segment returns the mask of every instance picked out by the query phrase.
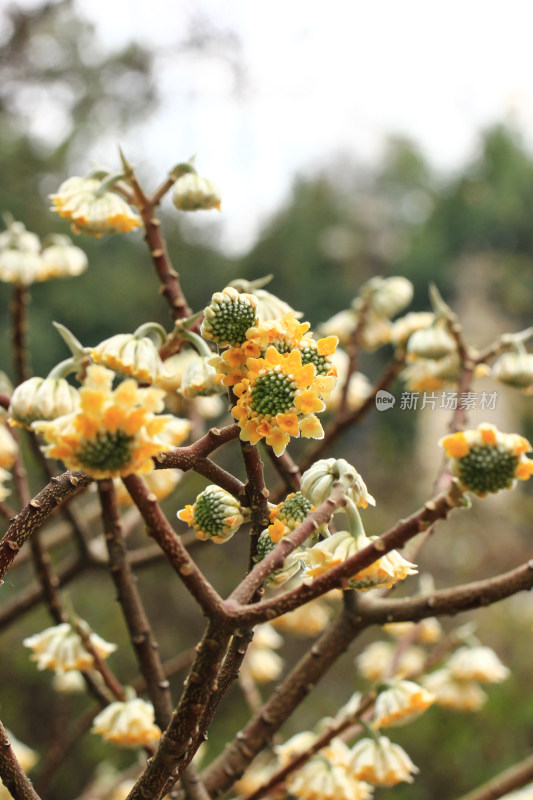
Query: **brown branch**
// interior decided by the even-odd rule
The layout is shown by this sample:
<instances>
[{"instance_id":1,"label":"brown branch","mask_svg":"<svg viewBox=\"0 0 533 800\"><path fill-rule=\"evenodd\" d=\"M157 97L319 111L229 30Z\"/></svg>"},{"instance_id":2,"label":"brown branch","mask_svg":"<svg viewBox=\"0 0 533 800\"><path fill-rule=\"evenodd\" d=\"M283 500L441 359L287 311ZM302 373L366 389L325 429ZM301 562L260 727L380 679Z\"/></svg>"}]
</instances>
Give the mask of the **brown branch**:
<instances>
[{"instance_id":1,"label":"brown branch","mask_svg":"<svg viewBox=\"0 0 533 800\"><path fill-rule=\"evenodd\" d=\"M256 553L257 542L260 534L270 523L268 501L269 493L264 481L263 463L257 445L252 445L240 440L241 452L246 471L247 479L244 489L244 493L251 511L251 540L248 573L252 570Z\"/></svg>"},{"instance_id":2,"label":"brown branch","mask_svg":"<svg viewBox=\"0 0 533 800\"><path fill-rule=\"evenodd\" d=\"M0 392L0 407L2 407L7 410L8 409L10 404L11 398L9 395L2 392Z\"/></svg>"},{"instance_id":3,"label":"brown branch","mask_svg":"<svg viewBox=\"0 0 533 800\"><path fill-rule=\"evenodd\" d=\"M39 796L17 760L6 732L0 721L0 776L4 785L15 800L40 800Z\"/></svg>"},{"instance_id":4,"label":"brown branch","mask_svg":"<svg viewBox=\"0 0 533 800\"><path fill-rule=\"evenodd\" d=\"M156 499L148 490L141 478L135 475L130 475L122 480L138 508L146 524L149 534L157 543L165 553L170 563L190 592L197 601L206 615L213 619L222 619L225 615L222 599L207 580L185 548L179 537L173 529L158 505Z\"/></svg>"},{"instance_id":5,"label":"brown branch","mask_svg":"<svg viewBox=\"0 0 533 800\"><path fill-rule=\"evenodd\" d=\"M161 283L161 292L169 305L173 319L179 319L191 316L192 311L188 305L180 285L178 273L173 269L164 239L159 228L161 224L155 213L155 209L159 201L156 190L155 201L145 195L131 167L126 165L126 178L133 191L133 201L141 216L145 231L144 237L151 255L158 277Z\"/></svg>"},{"instance_id":6,"label":"brown branch","mask_svg":"<svg viewBox=\"0 0 533 800\"><path fill-rule=\"evenodd\" d=\"M13 294L11 307L12 321L12 331L14 366L14 371L17 384L23 382L31 377L31 370L29 362L29 353L27 345L27 329L26 308L30 301L30 295L27 287L22 284L15 284L13 288Z\"/></svg>"},{"instance_id":7,"label":"brown branch","mask_svg":"<svg viewBox=\"0 0 533 800\"><path fill-rule=\"evenodd\" d=\"M481 786L462 796L459 800L496 800L521 787L533 780L533 754L517 764L512 766L504 771Z\"/></svg>"},{"instance_id":8,"label":"brown branch","mask_svg":"<svg viewBox=\"0 0 533 800\"><path fill-rule=\"evenodd\" d=\"M197 473L226 490L246 505L247 503L242 501L245 497L245 487L243 483L228 472L206 457L197 460L193 469Z\"/></svg>"},{"instance_id":9,"label":"brown branch","mask_svg":"<svg viewBox=\"0 0 533 800\"><path fill-rule=\"evenodd\" d=\"M116 588L119 600L129 632L132 646L136 655L140 670L146 682L146 689L155 710L156 722L162 730L167 727L170 719L173 707L167 678L164 672L158 652L158 645L155 639L131 570L123 537L120 515L112 480L98 481L98 490L102 508L105 536L108 549L110 572Z\"/></svg>"},{"instance_id":10,"label":"brown branch","mask_svg":"<svg viewBox=\"0 0 533 800\"><path fill-rule=\"evenodd\" d=\"M366 598L361 606L361 611L368 623L381 625L387 622L418 621L427 617L450 615L487 606L500 601L519 592L533 588L533 559L512 570L494 577L451 588L440 590L427 596L417 596L393 600L377 598Z\"/></svg>"},{"instance_id":11,"label":"brown branch","mask_svg":"<svg viewBox=\"0 0 533 800\"><path fill-rule=\"evenodd\" d=\"M250 607L232 610L232 616L243 625L252 625L272 619L308 602L334 588L340 587L348 578L364 569L393 549L402 547L405 543L437 520L446 518L453 509L465 505L467 501L458 486L457 482L453 481L449 489L424 505L421 509L406 519L400 521L387 533L339 565L318 577L310 584L301 586L280 596L265 600ZM272 553L263 560L256 568L261 567L268 559L273 557L284 542L292 539L307 524L307 519L294 533L282 540ZM317 514L327 504L322 504L308 519Z\"/></svg>"},{"instance_id":12,"label":"brown branch","mask_svg":"<svg viewBox=\"0 0 533 800\"><path fill-rule=\"evenodd\" d=\"M214 798L227 791L242 774L254 758L272 738L276 732L343 652L352 640L362 628L361 624L357 624L351 614L343 611L315 643L275 691L262 708L236 736L219 757L213 761L203 774L204 782L209 793Z\"/></svg>"},{"instance_id":13,"label":"brown branch","mask_svg":"<svg viewBox=\"0 0 533 800\"><path fill-rule=\"evenodd\" d=\"M259 609L259 615L271 601L264 601L249 608L243 608L237 605L249 602L254 593L265 581L272 572L282 567L285 558L323 524L329 521L338 507L346 504L345 487L335 483L331 496L313 512L290 534L282 539L271 552L262 561L258 563L228 598L228 603L232 604L231 611L233 617L239 621L240 625L249 625L253 627L258 621L253 614ZM264 613L261 621L273 618L279 614ZM288 593L282 597L289 597L293 593ZM280 599L275 597L274 602Z\"/></svg>"},{"instance_id":14,"label":"brown branch","mask_svg":"<svg viewBox=\"0 0 533 800\"><path fill-rule=\"evenodd\" d=\"M11 564L24 543L34 531L38 530L52 513L59 506L68 498L78 493L91 483L93 479L84 473L69 470L60 476L51 479L50 483L29 502L19 514L15 517L0 543L0 582L4 577Z\"/></svg>"},{"instance_id":15,"label":"brown branch","mask_svg":"<svg viewBox=\"0 0 533 800\"><path fill-rule=\"evenodd\" d=\"M156 469L178 468L184 471L192 470L200 460L205 459L214 451L223 445L239 437L240 429L237 423L220 428L211 428L204 436L194 443L188 446L180 447L168 452L160 454L154 461Z\"/></svg>"},{"instance_id":16,"label":"brown branch","mask_svg":"<svg viewBox=\"0 0 533 800\"><path fill-rule=\"evenodd\" d=\"M184 772L194 754L194 750L191 746L199 733L206 732L201 722L211 693L217 689L217 676L231 633L219 624L211 621L198 648L196 657L186 682L183 694L177 707L174 711L169 725L160 740L159 747L128 796L128 800L145 800L149 797L155 800Z\"/></svg>"}]
</instances>

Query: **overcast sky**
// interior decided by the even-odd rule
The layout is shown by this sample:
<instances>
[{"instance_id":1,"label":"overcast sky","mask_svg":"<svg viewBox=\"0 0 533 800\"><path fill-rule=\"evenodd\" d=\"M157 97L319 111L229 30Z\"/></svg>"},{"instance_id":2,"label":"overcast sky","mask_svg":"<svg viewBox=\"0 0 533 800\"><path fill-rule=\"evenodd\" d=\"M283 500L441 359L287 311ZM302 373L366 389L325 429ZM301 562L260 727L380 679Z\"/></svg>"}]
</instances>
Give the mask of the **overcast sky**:
<instances>
[{"instance_id":1,"label":"overcast sky","mask_svg":"<svg viewBox=\"0 0 533 800\"><path fill-rule=\"evenodd\" d=\"M78 0L78 5L95 24L104 43L118 46L130 37L159 48L158 73L163 105L156 119L152 119L141 136L124 133L122 142L135 159L149 158L162 171L195 152L199 171L219 182L223 196L223 210L219 221L226 246L241 250L251 242L261 222L286 194L294 173L324 164L332 154L343 151L363 163L377 160L387 134L398 132L414 137L437 168L455 168L474 154L479 129L496 120L513 119L525 133L526 142L533 142L533 60L531 42L533 5L525 0L364 0L270 0L266 4L251 0ZM244 91L235 96L233 72L224 60L175 59L175 45L184 35L191 15L203 15L219 28L233 30L241 43L240 59L246 75Z\"/></svg>"}]
</instances>

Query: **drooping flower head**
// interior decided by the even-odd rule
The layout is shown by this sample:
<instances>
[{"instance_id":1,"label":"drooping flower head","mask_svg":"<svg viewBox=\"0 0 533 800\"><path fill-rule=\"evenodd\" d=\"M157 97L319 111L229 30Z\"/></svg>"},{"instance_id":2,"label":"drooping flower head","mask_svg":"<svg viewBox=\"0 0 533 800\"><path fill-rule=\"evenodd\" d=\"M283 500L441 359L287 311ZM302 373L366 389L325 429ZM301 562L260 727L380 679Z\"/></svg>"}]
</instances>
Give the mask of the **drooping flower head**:
<instances>
[{"instance_id":1,"label":"drooping flower head","mask_svg":"<svg viewBox=\"0 0 533 800\"><path fill-rule=\"evenodd\" d=\"M400 746L391 742L387 737L379 736L377 740L368 738L362 739L355 744L351 751L351 765L354 775L359 779L377 786L393 786L400 782L413 782L413 775L419 771L407 754Z\"/></svg>"},{"instance_id":2,"label":"drooping flower head","mask_svg":"<svg viewBox=\"0 0 533 800\"><path fill-rule=\"evenodd\" d=\"M453 677L458 680L471 681L477 681L485 683L498 683L504 680L510 675L510 671L500 660L497 655L489 646L464 646L457 649L449 659L446 665Z\"/></svg>"},{"instance_id":3,"label":"drooping flower head","mask_svg":"<svg viewBox=\"0 0 533 800\"><path fill-rule=\"evenodd\" d=\"M287 781L287 788L290 796L303 800L369 800L372 795L372 787L367 783L357 779L349 765L350 753L349 748L339 739L333 739L328 746L324 748L311 758L301 768L290 775Z\"/></svg>"},{"instance_id":4,"label":"drooping flower head","mask_svg":"<svg viewBox=\"0 0 533 800\"><path fill-rule=\"evenodd\" d=\"M388 682L387 688L380 692L376 700L372 725L376 728L380 728L388 726L398 726L403 725L414 720L435 702L435 696L413 681L398 679Z\"/></svg>"},{"instance_id":5,"label":"drooping flower head","mask_svg":"<svg viewBox=\"0 0 533 800\"><path fill-rule=\"evenodd\" d=\"M139 698L134 698L121 702L113 702L105 708L95 717L91 731L102 736L104 740L125 747L138 747L154 745L159 739L161 735L161 730L154 722L155 713L152 704Z\"/></svg>"},{"instance_id":6,"label":"drooping flower head","mask_svg":"<svg viewBox=\"0 0 533 800\"><path fill-rule=\"evenodd\" d=\"M327 626L332 616L333 612L332 608L320 598L315 599L275 619L272 623L276 629L285 632L299 636L315 636L322 632Z\"/></svg>"},{"instance_id":7,"label":"drooping flower head","mask_svg":"<svg viewBox=\"0 0 533 800\"><path fill-rule=\"evenodd\" d=\"M72 177L63 182L56 193L51 195L52 211L69 220L75 233L86 233L98 238L106 234L125 233L141 225L140 219L118 192L112 190L112 178L107 171L100 170L85 177Z\"/></svg>"},{"instance_id":8,"label":"drooping flower head","mask_svg":"<svg viewBox=\"0 0 533 800\"><path fill-rule=\"evenodd\" d=\"M504 434L491 424L483 423L475 430L462 431L443 437L438 443L444 447L447 457L451 459L451 472L458 477L463 488L483 497L488 493L495 493L502 489L513 488L517 479L526 480L533 474L533 461L524 454L533 449L528 440L517 434Z\"/></svg>"},{"instance_id":9,"label":"drooping flower head","mask_svg":"<svg viewBox=\"0 0 533 800\"><path fill-rule=\"evenodd\" d=\"M368 490L361 476L353 466L344 459L319 459L307 470L303 474L301 480L301 491L316 507L327 500L333 489L334 483L342 477L349 480L351 487L347 493L356 506L365 508L369 505L375 506L375 500Z\"/></svg>"},{"instance_id":10,"label":"drooping flower head","mask_svg":"<svg viewBox=\"0 0 533 800\"><path fill-rule=\"evenodd\" d=\"M152 457L173 447L164 437L167 426L173 422L173 416L156 414L163 409L163 391L152 388L140 388L133 379L124 380L113 390L114 372L98 365L92 365L88 368L86 378L80 390L80 406L72 413L49 422L35 422L32 427L43 436L48 444L45 450L48 456L63 461L68 467L81 470L97 479L101 479L146 473L154 468Z\"/></svg>"},{"instance_id":11,"label":"drooping flower head","mask_svg":"<svg viewBox=\"0 0 533 800\"><path fill-rule=\"evenodd\" d=\"M422 682L425 688L435 696L438 705L451 710L474 712L479 710L487 700L487 695L476 681L464 680L457 679L446 666L422 677Z\"/></svg>"},{"instance_id":12,"label":"drooping flower head","mask_svg":"<svg viewBox=\"0 0 533 800\"><path fill-rule=\"evenodd\" d=\"M197 497L193 505L188 505L178 512L178 518L193 527L199 539L212 541L217 544L227 542L246 520L248 516L248 511L242 507L238 500L225 490L215 485L209 485Z\"/></svg>"},{"instance_id":13,"label":"drooping flower head","mask_svg":"<svg viewBox=\"0 0 533 800\"><path fill-rule=\"evenodd\" d=\"M233 387L238 400L232 411L241 429L240 438L253 444L264 438L278 456L283 453L291 437L323 438L324 433L316 414L326 407L321 397L330 391L334 383L334 378L317 376L314 364L310 363L303 365L300 350L293 350L289 353L280 353L273 347L269 347L264 358L251 358L247 360L247 376Z\"/></svg>"},{"instance_id":14,"label":"drooping flower head","mask_svg":"<svg viewBox=\"0 0 533 800\"><path fill-rule=\"evenodd\" d=\"M74 277L80 275L87 269L88 263L87 257L83 250L73 244L68 236L52 234L44 239L41 254L41 266L36 277L37 282L59 277Z\"/></svg>"},{"instance_id":15,"label":"drooping flower head","mask_svg":"<svg viewBox=\"0 0 533 800\"><path fill-rule=\"evenodd\" d=\"M79 407L80 401L78 390L71 386L65 378L57 378L48 376L47 378L33 377L18 385L12 395L9 408L9 423L14 426L30 428L33 422L43 420L48 421L72 413Z\"/></svg>"},{"instance_id":16,"label":"drooping flower head","mask_svg":"<svg viewBox=\"0 0 533 800\"><path fill-rule=\"evenodd\" d=\"M209 179L199 176L190 164L190 169L176 180L173 191L172 198L172 202L177 209L183 211L209 210L213 209L220 210L221 206L221 196L219 188Z\"/></svg>"},{"instance_id":17,"label":"drooping flower head","mask_svg":"<svg viewBox=\"0 0 533 800\"><path fill-rule=\"evenodd\" d=\"M497 380L505 384L518 388L524 389L529 393L533 384L533 353L526 352L524 346L511 352L504 353L494 362L491 372L492 376Z\"/></svg>"},{"instance_id":18,"label":"drooping flower head","mask_svg":"<svg viewBox=\"0 0 533 800\"><path fill-rule=\"evenodd\" d=\"M340 531L319 542L304 552L303 559L306 565L305 580L309 582L344 562L349 558L362 550L379 537L367 537L364 533L354 537L349 531ZM383 586L390 588L397 582L417 573L416 566L405 559L396 551L392 550L367 567L347 579L347 586L363 591Z\"/></svg>"},{"instance_id":19,"label":"drooping flower head","mask_svg":"<svg viewBox=\"0 0 533 800\"><path fill-rule=\"evenodd\" d=\"M134 334L117 334L100 343L89 351L91 357L95 363L100 364L111 369L136 378L139 382L151 384L157 383L166 377L165 366L153 341L148 336L138 336Z\"/></svg>"},{"instance_id":20,"label":"drooping flower head","mask_svg":"<svg viewBox=\"0 0 533 800\"><path fill-rule=\"evenodd\" d=\"M85 649L81 636L69 623L65 622L47 629L23 640L23 645L33 651L31 659L36 662L39 670L49 669L58 672L64 672L72 670L86 670L94 667L94 656ZM88 634L91 645L99 656L104 659L116 650L116 645L105 641L94 632L90 631L89 627L85 622L80 622Z\"/></svg>"},{"instance_id":21,"label":"drooping flower head","mask_svg":"<svg viewBox=\"0 0 533 800\"><path fill-rule=\"evenodd\" d=\"M206 307L201 328L203 338L216 342L221 347L232 347L241 345L245 341L247 330L253 326L257 319L257 302L254 296L246 293L239 293L234 287L227 287L222 291L214 294L210 305Z\"/></svg>"},{"instance_id":22,"label":"drooping flower head","mask_svg":"<svg viewBox=\"0 0 533 800\"><path fill-rule=\"evenodd\" d=\"M28 231L22 223L9 218L6 222L6 230L0 233L0 280L6 282L27 285L33 283L41 267L40 246L40 241L37 235Z\"/></svg>"}]
</instances>

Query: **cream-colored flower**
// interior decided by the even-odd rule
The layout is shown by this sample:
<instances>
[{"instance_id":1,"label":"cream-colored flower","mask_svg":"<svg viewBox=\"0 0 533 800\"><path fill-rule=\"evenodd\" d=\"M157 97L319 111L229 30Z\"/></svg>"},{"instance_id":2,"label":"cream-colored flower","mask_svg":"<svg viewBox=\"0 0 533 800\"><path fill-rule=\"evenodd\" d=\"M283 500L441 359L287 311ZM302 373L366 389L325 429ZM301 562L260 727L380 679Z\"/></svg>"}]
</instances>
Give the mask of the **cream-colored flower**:
<instances>
[{"instance_id":1,"label":"cream-colored flower","mask_svg":"<svg viewBox=\"0 0 533 800\"><path fill-rule=\"evenodd\" d=\"M477 711L483 706L487 699L487 695L475 681L458 680L451 674L450 670L445 667L424 676L421 681L425 688L435 696L437 704L449 709L472 712Z\"/></svg>"},{"instance_id":2,"label":"cream-colored flower","mask_svg":"<svg viewBox=\"0 0 533 800\"><path fill-rule=\"evenodd\" d=\"M327 336L334 335L338 337L339 342L343 347L350 343L351 337L357 325L357 313L352 309L347 309L339 312L325 322L320 324L318 329L322 336Z\"/></svg>"},{"instance_id":3,"label":"cream-colored flower","mask_svg":"<svg viewBox=\"0 0 533 800\"><path fill-rule=\"evenodd\" d=\"M6 426L0 422L0 468L9 470L13 465L17 456L18 450L18 446L13 436Z\"/></svg>"},{"instance_id":4,"label":"cream-colored flower","mask_svg":"<svg viewBox=\"0 0 533 800\"><path fill-rule=\"evenodd\" d=\"M264 623L257 626L254 631L254 635L251 646L258 649L278 649L282 647L283 643L283 639L276 631L270 623Z\"/></svg>"},{"instance_id":5,"label":"cream-colored flower","mask_svg":"<svg viewBox=\"0 0 533 800\"><path fill-rule=\"evenodd\" d=\"M530 389L533 385L533 353L529 353L525 351L520 350L502 354L494 363L492 367L491 373L493 377L503 383L517 388Z\"/></svg>"},{"instance_id":6,"label":"cream-colored flower","mask_svg":"<svg viewBox=\"0 0 533 800\"><path fill-rule=\"evenodd\" d=\"M23 645L34 651L30 659L36 662L39 670L48 669L58 672L64 672L70 670L78 670L83 671L94 667L94 658L85 648L79 634L74 630L70 624L65 622L47 629L23 640ZM80 622L88 634L91 644L98 655L104 659L116 650L116 645L105 641L88 627L86 622Z\"/></svg>"},{"instance_id":7,"label":"cream-colored flower","mask_svg":"<svg viewBox=\"0 0 533 800\"><path fill-rule=\"evenodd\" d=\"M166 376L165 365L161 359L157 348L153 341L147 336L138 337L133 334L116 334L90 349L89 353L93 361L115 371L132 376L140 382L150 384L161 383L161 379Z\"/></svg>"},{"instance_id":8,"label":"cream-colored flower","mask_svg":"<svg viewBox=\"0 0 533 800\"><path fill-rule=\"evenodd\" d=\"M420 329L414 332L410 337L407 343L407 356L411 359L425 359L438 360L457 352L457 342L447 328L439 324L435 324L429 327Z\"/></svg>"},{"instance_id":9,"label":"cream-colored flower","mask_svg":"<svg viewBox=\"0 0 533 800\"><path fill-rule=\"evenodd\" d=\"M390 319L404 309L412 300L414 291L412 283L406 278L402 276L394 276L387 278L377 276L367 281L361 288L360 297L368 302L370 309L380 316ZM361 298L356 298L353 307L357 308Z\"/></svg>"},{"instance_id":10,"label":"cream-colored flower","mask_svg":"<svg viewBox=\"0 0 533 800\"><path fill-rule=\"evenodd\" d=\"M340 531L310 547L303 554L303 560L306 566L304 581L309 582L346 561L351 557L367 547L378 537L368 537L364 534L354 536L347 531ZM396 551L392 550L369 566L347 578L346 582L349 587L365 591L382 586L391 587L397 582L417 573L416 566L405 559Z\"/></svg>"},{"instance_id":11,"label":"cream-colored flower","mask_svg":"<svg viewBox=\"0 0 533 800\"><path fill-rule=\"evenodd\" d=\"M375 682L394 677L404 677L421 672L424 668L426 657L424 652L421 648L412 646L404 649L400 652L399 657L395 660L396 647L389 642L377 641L367 646L355 660L356 666L361 675L370 681Z\"/></svg>"},{"instance_id":12,"label":"cream-colored flower","mask_svg":"<svg viewBox=\"0 0 533 800\"><path fill-rule=\"evenodd\" d=\"M322 750L299 769L287 778L287 789L290 795L301 800L367 800L371 797L372 789L365 783L355 779L350 769L343 765L331 762L326 752Z\"/></svg>"},{"instance_id":13,"label":"cream-colored flower","mask_svg":"<svg viewBox=\"0 0 533 800\"><path fill-rule=\"evenodd\" d=\"M221 198L220 191L216 185L209 179L200 177L194 170L183 175L176 180L172 195L172 202L178 210L184 211L207 210L215 209L220 210L221 204Z\"/></svg>"},{"instance_id":14,"label":"cream-colored flower","mask_svg":"<svg viewBox=\"0 0 533 800\"><path fill-rule=\"evenodd\" d=\"M224 393L226 390L219 380L219 376L216 370L210 363L212 357L198 355L195 359L188 362L183 372L179 390L181 395L188 399L200 396L209 396Z\"/></svg>"},{"instance_id":15,"label":"cream-colored flower","mask_svg":"<svg viewBox=\"0 0 533 800\"><path fill-rule=\"evenodd\" d=\"M462 646L448 659L447 666L455 680L476 681L487 683L498 683L506 679L510 674L510 670L502 664L496 653L491 648L484 646Z\"/></svg>"},{"instance_id":16,"label":"cream-colored flower","mask_svg":"<svg viewBox=\"0 0 533 800\"><path fill-rule=\"evenodd\" d=\"M282 767L286 766L296 757L313 745L317 739L317 735L310 731L303 731L294 735L283 743L274 746L274 751Z\"/></svg>"},{"instance_id":17,"label":"cream-colored flower","mask_svg":"<svg viewBox=\"0 0 533 800\"><path fill-rule=\"evenodd\" d=\"M43 248L41 254L41 264L35 280L41 281L59 277L72 277L80 275L87 269L88 263L87 257L83 250L73 245L69 237L61 235L50 235L43 243Z\"/></svg>"},{"instance_id":18,"label":"cream-colored flower","mask_svg":"<svg viewBox=\"0 0 533 800\"><path fill-rule=\"evenodd\" d=\"M86 233L98 238L106 234L119 233L125 233L141 225L141 220L122 197L111 189L106 180L110 177L108 173L101 172L99 177L89 176L83 178L78 176L72 177L63 182L55 194L49 195L52 205L51 210L58 213L60 217L70 220L74 233Z\"/></svg>"},{"instance_id":19,"label":"cream-colored flower","mask_svg":"<svg viewBox=\"0 0 533 800\"><path fill-rule=\"evenodd\" d=\"M374 708L373 725L377 728L402 725L414 720L435 702L435 696L414 682L402 679L389 682L388 688L378 694Z\"/></svg>"},{"instance_id":20,"label":"cream-colored flower","mask_svg":"<svg viewBox=\"0 0 533 800\"><path fill-rule=\"evenodd\" d=\"M368 738L358 741L352 749L351 754L351 767L356 777L361 780L377 786L393 786L400 782L413 783L413 775L419 772L405 751L398 745L391 742L387 737L379 736L377 740Z\"/></svg>"},{"instance_id":21,"label":"cream-colored flower","mask_svg":"<svg viewBox=\"0 0 533 800\"><path fill-rule=\"evenodd\" d=\"M259 756L245 772L241 778L234 784L234 789L239 795L246 796L253 792L268 781L278 767L276 760L268 756ZM272 793L269 793L267 797L272 798Z\"/></svg>"},{"instance_id":22,"label":"cream-colored flower","mask_svg":"<svg viewBox=\"0 0 533 800\"><path fill-rule=\"evenodd\" d=\"M268 622L256 627L253 639L247 651L244 663L244 667L255 682L261 683L276 680L282 672L284 664L283 659L274 651L282 646L283 642L282 638Z\"/></svg>"},{"instance_id":23,"label":"cream-colored flower","mask_svg":"<svg viewBox=\"0 0 533 800\"><path fill-rule=\"evenodd\" d=\"M442 627L438 619L434 617L428 617L417 623L408 621L402 622L388 623L382 626L383 631L395 638L403 638L406 636L411 636L418 641L424 644L431 644L437 642L442 636Z\"/></svg>"},{"instance_id":24,"label":"cream-colored flower","mask_svg":"<svg viewBox=\"0 0 533 800\"><path fill-rule=\"evenodd\" d=\"M83 692L86 688L86 684L81 672L77 670L70 670L65 672L61 671L56 672L52 682L53 688L60 693L66 694Z\"/></svg>"},{"instance_id":25,"label":"cream-colored flower","mask_svg":"<svg viewBox=\"0 0 533 800\"><path fill-rule=\"evenodd\" d=\"M304 472L301 478L301 491L316 507L327 500L331 493L335 482L342 478L345 484L350 486L348 495L358 507L365 508L369 505L375 505L375 499L370 495L362 478L355 468L344 459L329 458L316 461L309 469Z\"/></svg>"},{"instance_id":26,"label":"cream-colored flower","mask_svg":"<svg viewBox=\"0 0 533 800\"><path fill-rule=\"evenodd\" d=\"M283 632L301 636L315 636L322 632L327 626L332 616L332 611L331 607L324 603L322 598L315 598L315 599L273 620L272 625L277 629Z\"/></svg>"},{"instance_id":27,"label":"cream-colored flower","mask_svg":"<svg viewBox=\"0 0 533 800\"><path fill-rule=\"evenodd\" d=\"M256 648L249 646L243 666L254 681L258 683L265 683L274 681L281 675L284 665L283 659L275 652L271 650L263 648Z\"/></svg>"},{"instance_id":28,"label":"cream-colored flower","mask_svg":"<svg viewBox=\"0 0 533 800\"><path fill-rule=\"evenodd\" d=\"M393 347L404 347L410 337L415 331L427 328L434 322L435 316L432 312L411 312L394 321L392 325L390 340Z\"/></svg>"},{"instance_id":29,"label":"cream-colored flower","mask_svg":"<svg viewBox=\"0 0 533 800\"><path fill-rule=\"evenodd\" d=\"M400 376L405 382L405 389L412 392L425 391L429 392L438 390L451 383L455 383L459 380L461 372L461 360L458 354L455 352L440 359L419 359L409 364L402 372Z\"/></svg>"},{"instance_id":30,"label":"cream-colored flower","mask_svg":"<svg viewBox=\"0 0 533 800\"><path fill-rule=\"evenodd\" d=\"M139 698L135 698L122 702L114 702L105 708L95 717L91 731L102 736L107 741L126 747L138 747L154 745L159 739L161 735L161 730L154 722L154 710L152 704Z\"/></svg>"},{"instance_id":31,"label":"cream-colored flower","mask_svg":"<svg viewBox=\"0 0 533 800\"><path fill-rule=\"evenodd\" d=\"M54 420L59 417L72 413L79 407L80 399L78 391L63 378L46 377L48 378L33 377L18 385L12 395L9 408L9 422L13 425L30 428L33 422Z\"/></svg>"},{"instance_id":32,"label":"cream-colored flower","mask_svg":"<svg viewBox=\"0 0 533 800\"><path fill-rule=\"evenodd\" d=\"M0 233L0 280L6 282L27 285L35 281L41 267L40 242L36 235L26 230L25 226L20 222L12 220L8 222L6 230Z\"/></svg>"}]
</instances>

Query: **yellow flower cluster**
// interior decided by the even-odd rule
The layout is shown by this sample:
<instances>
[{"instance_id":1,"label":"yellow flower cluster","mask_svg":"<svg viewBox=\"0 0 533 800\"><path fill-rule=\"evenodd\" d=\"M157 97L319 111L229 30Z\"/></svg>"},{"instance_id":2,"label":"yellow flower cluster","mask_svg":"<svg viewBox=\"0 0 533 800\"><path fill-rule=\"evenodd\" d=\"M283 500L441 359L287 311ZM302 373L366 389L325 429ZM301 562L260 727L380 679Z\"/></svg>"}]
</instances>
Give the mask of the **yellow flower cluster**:
<instances>
[{"instance_id":1,"label":"yellow flower cluster","mask_svg":"<svg viewBox=\"0 0 533 800\"><path fill-rule=\"evenodd\" d=\"M533 473L533 461L524 454L533 449L528 440L517 434L504 434L491 424L483 423L475 430L461 431L444 437L438 442L444 448L447 457L451 459L451 470L459 479L464 488L482 497L489 493L495 493L500 490L514 487L516 479L528 480Z\"/></svg>"},{"instance_id":2,"label":"yellow flower cluster","mask_svg":"<svg viewBox=\"0 0 533 800\"><path fill-rule=\"evenodd\" d=\"M330 392L335 382L334 377L317 375L315 366L311 362L303 365L301 352L295 348L289 353L281 353L273 347L269 347L264 358L248 358L246 362L247 375L234 386L234 392L238 399L231 411L241 429L241 438L254 444L264 438L278 456L283 453L291 437L323 438L324 433L316 414L324 410L325 404L322 398Z\"/></svg>"},{"instance_id":3,"label":"yellow flower cluster","mask_svg":"<svg viewBox=\"0 0 533 800\"><path fill-rule=\"evenodd\" d=\"M163 391L152 388L139 388L133 379L124 380L113 390L114 372L97 365L91 365L87 371L87 376L80 390L80 404L78 409L71 413L48 422L41 421L33 423L34 430L43 435L48 445L44 450L49 457L61 460L70 468L82 470L97 479L102 479L150 472L153 468L153 457L173 447L165 435L167 427L172 426L174 418L170 415L157 415L163 408Z\"/></svg>"}]
</instances>

